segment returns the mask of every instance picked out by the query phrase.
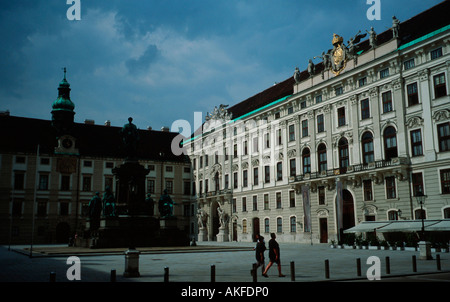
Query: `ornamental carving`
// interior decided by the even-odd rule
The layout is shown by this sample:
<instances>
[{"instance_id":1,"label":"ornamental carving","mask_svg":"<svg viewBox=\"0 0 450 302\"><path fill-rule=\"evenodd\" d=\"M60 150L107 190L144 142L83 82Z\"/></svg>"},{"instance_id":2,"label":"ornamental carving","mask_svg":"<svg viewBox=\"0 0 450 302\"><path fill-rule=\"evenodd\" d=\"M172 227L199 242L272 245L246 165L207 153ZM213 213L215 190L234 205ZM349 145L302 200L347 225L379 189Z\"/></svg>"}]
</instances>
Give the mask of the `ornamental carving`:
<instances>
[{"instance_id":1,"label":"ornamental carving","mask_svg":"<svg viewBox=\"0 0 450 302\"><path fill-rule=\"evenodd\" d=\"M422 126L424 121L421 117L417 116L416 116L409 118L406 123L406 126L409 128L413 128Z\"/></svg>"},{"instance_id":2,"label":"ornamental carving","mask_svg":"<svg viewBox=\"0 0 450 302\"><path fill-rule=\"evenodd\" d=\"M444 121L450 119L450 110L445 109L443 110L438 111L433 114L433 120L437 122Z\"/></svg>"}]
</instances>

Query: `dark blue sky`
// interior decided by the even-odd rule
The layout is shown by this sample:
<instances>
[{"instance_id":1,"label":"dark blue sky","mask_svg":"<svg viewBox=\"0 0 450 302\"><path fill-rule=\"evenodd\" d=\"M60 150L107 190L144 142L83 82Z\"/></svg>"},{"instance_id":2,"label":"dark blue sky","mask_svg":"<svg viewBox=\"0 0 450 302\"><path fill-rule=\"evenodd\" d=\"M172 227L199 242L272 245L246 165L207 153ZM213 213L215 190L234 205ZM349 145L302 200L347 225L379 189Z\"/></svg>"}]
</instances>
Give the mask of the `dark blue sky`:
<instances>
[{"instance_id":1,"label":"dark blue sky","mask_svg":"<svg viewBox=\"0 0 450 302\"><path fill-rule=\"evenodd\" d=\"M360 30L364 32L373 26L378 33L390 28L393 14L402 22L442 1L440 0L381 0L381 20L368 21L366 13L371 6L364 0L252 0L81 0L81 21L69 21L65 15L69 7L64 0L0 0L0 35L2 39L0 50L0 110L10 110L11 115L44 119L51 119L51 105L57 96L57 87L63 76L62 68L67 66L67 78L72 87L71 98L75 105L77 123L92 118L98 125L109 119L114 126L122 126L130 115L140 129L152 126L155 130L165 126L170 127L175 120L184 119L193 125L195 110L205 114L220 104L233 105L291 76L296 66L305 70L309 59L330 49L333 32L343 36L345 42Z\"/></svg>"}]
</instances>

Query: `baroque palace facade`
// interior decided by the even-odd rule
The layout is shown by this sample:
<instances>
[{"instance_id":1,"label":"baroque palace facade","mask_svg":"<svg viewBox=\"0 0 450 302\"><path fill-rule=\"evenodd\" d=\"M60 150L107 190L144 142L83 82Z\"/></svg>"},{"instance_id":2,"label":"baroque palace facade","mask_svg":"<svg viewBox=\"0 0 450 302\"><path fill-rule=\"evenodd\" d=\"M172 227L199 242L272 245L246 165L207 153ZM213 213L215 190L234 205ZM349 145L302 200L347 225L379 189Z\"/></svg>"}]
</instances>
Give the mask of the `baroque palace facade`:
<instances>
[{"instance_id":1,"label":"baroque palace facade","mask_svg":"<svg viewBox=\"0 0 450 302\"><path fill-rule=\"evenodd\" d=\"M450 218L450 102L448 77L450 72L450 26L444 12L449 11L450 2L446 1L402 23L394 17L392 28L376 35L374 28L367 30L367 37L359 32L345 44L343 38L335 33L330 39L332 49L322 54L322 61L316 65L310 59L307 70L301 71L297 68L293 76L232 107L222 105L207 116L204 125L184 143L192 164L198 208L199 240L238 241L253 241L258 233L266 237L273 232L279 241L324 243L336 239L341 232L364 221L379 221L426 218L431 219ZM422 212L415 198L419 193L427 196Z\"/></svg>"},{"instance_id":2,"label":"baroque palace facade","mask_svg":"<svg viewBox=\"0 0 450 302\"><path fill-rule=\"evenodd\" d=\"M117 192L117 179L112 170L124 163L125 156L119 127L112 127L108 121L103 125L97 125L91 120L87 120L83 123L74 123L75 106L70 97L70 86L65 77L58 87L59 94L52 106L52 120L42 120L12 116L7 112L3 112L0 117L0 243L7 244L52 243L66 243L78 233L80 237L85 228L88 203L97 191L101 199L107 187L111 188L113 195ZM172 153L171 144L177 133L169 132L167 127L158 132L149 128L145 130L138 130L140 139L137 151L140 164L150 170L146 177L145 192L150 194L155 203L154 215L159 216L157 203L165 188L173 200L179 206L174 206L174 214L177 218L179 228L191 232L195 224L194 206L191 200L191 169L189 159L184 155L176 156ZM118 207L121 202L116 200Z\"/></svg>"}]
</instances>

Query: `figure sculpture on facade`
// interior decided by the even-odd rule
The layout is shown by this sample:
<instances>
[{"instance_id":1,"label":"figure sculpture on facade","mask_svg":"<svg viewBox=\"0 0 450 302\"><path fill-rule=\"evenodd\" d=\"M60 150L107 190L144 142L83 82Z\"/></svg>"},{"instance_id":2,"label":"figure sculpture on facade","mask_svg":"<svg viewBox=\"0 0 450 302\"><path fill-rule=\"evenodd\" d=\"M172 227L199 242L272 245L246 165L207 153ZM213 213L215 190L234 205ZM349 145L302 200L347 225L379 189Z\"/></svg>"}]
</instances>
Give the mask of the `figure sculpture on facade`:
<instances>
[{"instance_id":1,"label":"figure sculpture on facade","mask_svg":"<svg viewBox=\"0 0 450 302\"><path fill-rule=\"evenodd\" d=\"M168 218L173 217L173 205L177 204L171 199L171 198L167 192L167 189L165 189L163 193L163 195L161 195L158 206L161 218Z\"/></svg>"},{"instance_id":2,"label":"figure sculpture on facade","mask_svg":"<svg viewBox=\"0 0 450 302\"><path fill-rule=\"evenodd\" d=\"M315 66L313 62L312 63L312 59L309 59L308 68L308 72L310 75L311 78L314 74L315 70Z\"/></svg>"},{"instance_id":3,"label":"figure sculpture on facade","mask_svg":"<svg viewBox=\"0 0 450 302\"><path fill-rule=\"evenodd\" d=\"M121 130L121 133L123 141L125 148L127 159L135 159L137 155L137 147L139 140L139 135L137 127L132 123L133 118L129 117L128 120L128 124L125 124Z\"/></svg>"},{"instance_id":4,"label":"figure sculpture on facade","mask_svg":"<svg viewBox=\"0 0 450 302\"><path fill-rule=\"evenodd\" d=\"M392 27L393 37L395 39L399 38L400 22L394 15L392 18L393 19L392 23Z\"/></svg>"},{"instance_id":5,"label":"figure sculpture on facade","mask_svg":"<svg viewBox=\"0 0 450 302\"><path fill-rule=\"evenodd\" d=\"M299 83L300 81L300 72L298 66L297 68L296 66L295 71L293 76L296 83Z\"/></svg>"},{"instance_id":6,"label":"figure sculpture on facade","mask_svg":"<svg viewBox=\"0 0 450 302\"><path fill-rule=\"evenodd\" d=\"M101 200L99 196L99 192L96 192L92 199L90 201L88 207L88 211L90 222L90 226L91 230L95 230L99 227L100 217L102 209L102 207Z\"/></svg>"},{"instance_id":7,"label":"figure sculpture on facade","mask_svg":"<svg viewBox=\"0 0 450 302\"><path fill-rule=\"evenodd\" d=\"M112 193L110 186L107 186L105 192L103 196L103 215L106 217L112 217L116 216L115 199L114 195Z\"/></svg>"},{"instance_id":8,"label":"figure sculpture on facade","mask_svg":"<svg viewBox=\"0 0 450 302\"><path fill-rule=\"evenodd\" d=\"M369 35L369 43L371 47L371 48L375 48L377 45L377 36L376 32L375 32L373 27L371 27L370 31L365 30Z\"/></svg>"},{"instance_id":9,"label":"figure sculpture on facade","mask_svg":"<svg viewBox=\"0 0 450 302\"><path fill-rule=\"evenodd\" d=\"M228 224L229 217L227 213L219 206L217 209L219 216L219 218L220 228L227 228Z\"/></svg>"}]
</instances>

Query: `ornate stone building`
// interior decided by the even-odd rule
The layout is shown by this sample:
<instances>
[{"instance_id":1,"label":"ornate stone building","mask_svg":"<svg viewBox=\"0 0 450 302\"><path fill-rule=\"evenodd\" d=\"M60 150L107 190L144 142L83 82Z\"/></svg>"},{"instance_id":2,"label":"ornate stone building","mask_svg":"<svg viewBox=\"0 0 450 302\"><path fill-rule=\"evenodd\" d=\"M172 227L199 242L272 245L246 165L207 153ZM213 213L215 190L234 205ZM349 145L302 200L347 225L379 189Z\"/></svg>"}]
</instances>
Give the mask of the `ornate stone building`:
<instances>
[{"instance_id":1,"label":"ornate stone building","mask_svg":"<svg viewBox=\"0 0 450 302\"><path fill-rule=\"evenodd\" d=\"M346 43L338 34L330 35L330 50L322 54L317 64L311 59L306 70L300 71L297 67L293 76L229 108L222 105L208 116L202 127L184 144L191 160L196 189L198 212L204 214L199 220L199 240L240 241L253 241L257 234L267 235L275 231L278 240L289 242L327 242L337 238L341 232L362 222L407 219L417 219L424 215L428 219L450 218L450 103L448 78L450 69L450 26L444 12L450 10L450 1L444 2L402 23L394 17L392 28L378 34L373 29L360 31ZM422 213L414 197L419 194L428 195ZM226 212L225 219L220 220L219 212Z\"/></svg>"},{"instance_id":2,"label":"ornate stone building","mask_svg":"<svg viewBox=\"0 0 450 302\"><path fill-rule=\"evenodd\" d=\"M16 244L43 243L65 243L78 232L79 236L85 227L86 208L93 195L98 191L101 198L107 187L112 188L114 195L117 191L116 178L112 170L123 163L125 154L120 133L121 127L112 127L108 121L103 125L97 125L91 120L87 120L83 123L74 123L75 106L70 97L70 86L65 76L58 89L58 96L52 105L52 120L42 120L12 116L5 111L0 117L0 242ZM155 203L154 215L159 216L157 202L165 188L178 206L174 206L174 213L178 218L179 228L194 231L195 216L191 198L191 168L187 156L174 156L171 150L171 144L177 133L172 133L165 129L157 131L149 129L139 131L140 142L137 151L138 162L150 170L146 177L146 193L150 193ZM128 117L124 115L124 124Z\"/></svg>"}]
</instances>

